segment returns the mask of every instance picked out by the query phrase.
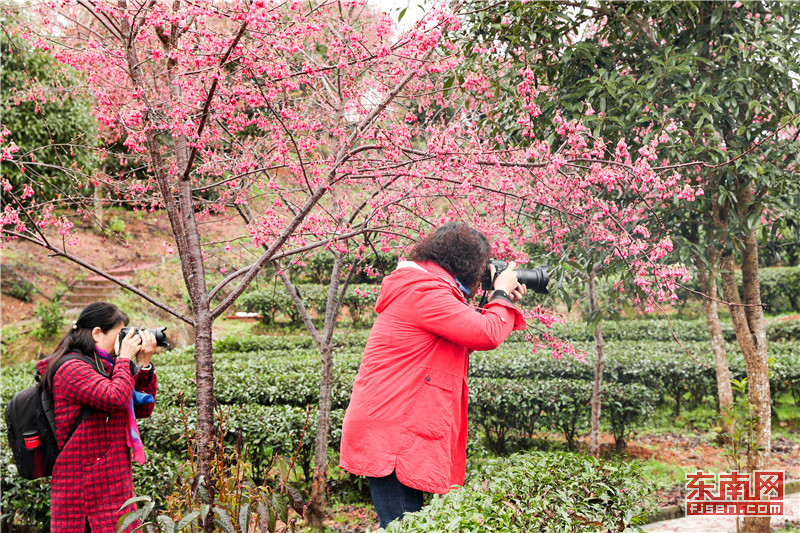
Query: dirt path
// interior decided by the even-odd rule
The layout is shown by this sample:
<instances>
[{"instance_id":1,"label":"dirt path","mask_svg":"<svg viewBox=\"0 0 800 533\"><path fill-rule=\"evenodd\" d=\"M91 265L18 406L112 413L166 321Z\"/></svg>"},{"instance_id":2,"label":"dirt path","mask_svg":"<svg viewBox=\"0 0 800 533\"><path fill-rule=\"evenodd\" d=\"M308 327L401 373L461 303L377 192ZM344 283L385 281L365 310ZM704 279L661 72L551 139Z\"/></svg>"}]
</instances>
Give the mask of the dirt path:
<instances>
[{"instance_id":1,"label":"dirt path","mask_svg":"<svg viewBox=\"0 0 800 533\"><path fill-rule=\"evenodd\" d=\"M736 533L736 517L730 517L692 516L658 522L644 526L643 531L650 533ZM779 517L772 517L771 524L773 529L783 527L788 523L800 521L800 493L795 493L784 496L784 515Z\"/></svg>"}]
</instances>

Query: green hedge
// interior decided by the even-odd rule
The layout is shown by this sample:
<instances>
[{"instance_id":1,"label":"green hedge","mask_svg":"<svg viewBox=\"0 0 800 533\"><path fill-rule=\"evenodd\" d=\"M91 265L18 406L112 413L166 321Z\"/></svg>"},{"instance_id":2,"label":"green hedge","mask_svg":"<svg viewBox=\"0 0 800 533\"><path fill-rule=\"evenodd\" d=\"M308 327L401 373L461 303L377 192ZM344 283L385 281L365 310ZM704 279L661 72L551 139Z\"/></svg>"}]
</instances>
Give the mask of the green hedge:
<instances>
[{"instance_id":1,"label":"green hedge","mask_svg":"<svg viewBox=\"0 0 800 533\"><path fill-rule=\"evenodd\" d=\"M232 451L237 439L237 432L241 430L245 445L249 451L256 479L262 478L275 453L290 459L300 446L297 463L306 478L310 480L316 430L317 410L313 407L305 408L286 406L237 405L222 408L226 422L227 434L223 437L227 447ZM139 420L140 433L146 450L153 450L179 456L188 456L184 422L179 407L158 407L150 418ZM331 411L331 430L328 442L332 449L338 450L341 437L341 428L344 412L339 408ZM196 428L196 409L185 409L189 434L193 435Z\"/></svg>"},{"instance_id":2,"label":"green hedge","mask_svg":"<svg viewBox=\"0 0 800 533\"><path fill-rule=\"evenodd\" d=\"M669 325L665 320L643 319L620 321L604 321L602 327L604 338L607 342L627 341L636 342L669 342L680 350L672 335ZM242 335L226 336L215 342L214 349L218 352L243 352L314 348L313 342L307 334L302 335L280 336ZM705 321L672 320L672 328L682 343L700 342L706 344L710 339ZM800 341L800 320L788 320L776 319L767 322L766 329L769 342ZM556 336L577 344L593 343L593 333L582 323L554 324L550 332ZM334 345L338 347L364 347L369 333L369 330L355 330L334 334ZM730 343L736 342L734 331L730 323L723 323L723 332L725 340ZM504 344L527 344L523 335L515 334L508 338Z\"/></svg>"},{"instance_id":3,"label":"green hedge","mask_svg":"<svg viewBox=\"0 0 800 533\"><path fill-rule=\"evenodd\" d=\"M316 349L316 346L310 336L306 333L297 335L268 336L251 334L245 335L229 335L221 338L214 343L214 352L230 352L235 353L259 351L266 351L285 352L289 350L301 350ZM369 333L367 329L335 332L332 340L334 347L338 348L355 347L363 350Z\"/></svg>"},{"instance_id":4,"label":"green hedge","mask_svg":"<svg viewBox=\"0 0 800 533\"><path fill-rule=\"evenodd\" d=\"M647 319L625 320L614 321L610 320L602 322L603 337L607 341L619 341L623 340L636 341L674 341L673 331L682 342L699 341L709 341L710 338L705 320L672 320L671 324L667 320L659 318ZM800 340L800 320L785 320L775 319L767 322L766 329L768 340L774 342L794 340ZM552 331L553 335L575 342L586 342L593 341L593 331L586 327L585 323L569 323L565 324L554 324ZM729 322L722 322L723 338L730 343L736 340L733 325Z\"/></svg>"},{"instance_id":5,"label":"green hedge","mask_svg":"<svg viewBox=\"0 0 800 533\"><path fill-rule=\"evenodd\" d=\"M604 381L625 384L641 384L657 395L659 404L670 400L676 417L687 403L691 408L705 402L712 407L716 405L717 383L709 342L684 342L685 346L695 358L708 364L708 368L698 363L674 342L655 341L647 343L628 341L610 341L606 346ZM505 343L495 351L472 354L470 362L470 375L476 377L518 379L548 379L593 380L593 366L588 363L582 363L571 358L554 359L546 349L532 355L528 345L520 343ZM796 401L800 396L800 341L770 343L768 348L771 361L770 385L774 399L790 392ZM728 343L726 347L732 377L739 380L746 376L745 365L737 344ZM594 350L592 343L576 343L576 347L587 351L590 361Z\"/></svg>"},{"instance_id":6,"label":"green hedge","mask_svg":"<svg viewBox=\"0 0 800 533\"><path fill-rule=\"evenodd\" d=\"M588 381L555 378L541 380L493 378L475 378L470 381L470 423L479 429L489 449L498 454L506 454L511 446L516 446L533 437L536 431L561 431L570 449L576 447L576 438L580 431L588 427L591 414L591 399L592 383ZM641 384L604 383L602 391L602 416L613 433L618 450L624 448L625 440L635 425L650 417L657 402L657 394Z\"/></svg>"},{"instance_id":7,"label":"green hedge","mask_svg":"<svg viewBox=\"0 0 800 533\"><path fill-rule=\"evenodd\" d=\"M489 462L479 475L471 476L464 486L443 496L435 495L430 503L419 512L406 515L405 520L389 525L388 532L422 533L432 531L476 532L483 531L524 531L546 533L602 531L634 531L654 509L650 486L642 479L640 471L634 463L621 463L573 454L536 452L516 455Z\"/></svg>"},{"instance_id":8,"label":"green hedge","mask_svg":"<svg viewBox=\"0 0 800 533\"><path fill-rule=\"evenodd\" d=\"M237 302L237 306L246 311L260 314L263 323L270 324L274 322L279 314L286 314L293 324L300 324L302 320L292 298L282 283L275 283L266 290L258 291L251 291L243 295ZM373 310L378 294L379 285L371 284L367 285L352 285L348 287L343 299L343 307L347 308L353 323L359 325L373 318ZM305 307L319 316L323 316L326 308L329 288L327 285L309 284L297 284L295 288Z\"/></svg>"},{"instance_id":9,"label":"green hedge","mask_svg":"<svg viewBox=\"0 0 800 533\"><path fill-rule=\"evenodd\" d=\"M298 468L307 477L311 472L316 415L319 356L308 335L273 337L240 336L224 338L215 344L215 371L218 400L228 418L225 445L232 448L239 428L260 476L274 453L292 458L299 442ZM528 344L515 337L493 352L472 354L470 367L471 422L479 427L489 446L502 453L538 431L560 431L574 445L575 437L588 426L592 367L569 358L555 359L545 349L533 355ZM715 402L716 384L713 370L698 365L673 341L664 325L652 320L603 323L608 338L605 380L604 421L620 443L650 410L653 402L701 402ZM195 425L193 348L189 347L164 353L158 360L159 392L154 417L139 421L149 460L145 468L134 467L137 490L158 498L167 492L179 463L187 456L177 397L182 390L190 429ZM8 446L2 446L2 504L4 521L18 514L35 530L44 530L49 496L46 483L20 481L8 460ZM335 334L334 381L331 448L338 449L343 414L368 332L360 331ZM770 382L774 396L790 393L800 400L800 321L771 322L771 336L780 331L786 341L770 343L771 371ZM713 362L703 323L675 321L674 326L688 349L702 361ZM0 396L5 404L15 392L33 384L34 363L3 368ZM592 354L593 347L584 325L572 325L555 332L575 341L576 345ZM744 376L744 365L736 344L727 344L732 374L737 380ZM646 342L623 339L640 335ZM313 407L306 427L307 405Z\"/></svg>"},{"instance_id":10,"label":"green hedge","mask_svg":"<svg viewBox=\"0 0 800 533\"><path fill-rule=\"evenodd\" d=\"M766 312L771 313L800 312L800 266L792 267L776 267L759 269L760 292L762 303L766 305ZM737 283L742 284L741 272L737 272Z\"/></svg>"},{"instance_id":11,"label":"green hedge","mask_svg":"<svg viewBox=\"0 0 800 533\"><path fill-rule=\"evenodd\" d=\"M617 451L624 449L626 445L626 440L635 426L641 422L645 421L652 417L658 398L656 393L643 385L635 383L622 384L618 383L604 383L601 396L602 403L601 412L603 419L607 420L614 438Z\"/></svg>"}]
</instances>

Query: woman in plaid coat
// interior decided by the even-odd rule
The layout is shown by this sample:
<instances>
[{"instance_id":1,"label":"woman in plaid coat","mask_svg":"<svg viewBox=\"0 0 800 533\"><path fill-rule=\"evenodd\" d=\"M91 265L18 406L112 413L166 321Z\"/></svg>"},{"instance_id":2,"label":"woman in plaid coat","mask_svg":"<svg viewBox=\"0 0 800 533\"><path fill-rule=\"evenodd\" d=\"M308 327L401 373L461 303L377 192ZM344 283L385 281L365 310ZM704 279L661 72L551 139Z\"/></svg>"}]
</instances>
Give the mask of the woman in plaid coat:
<instances>
[{"instance_id":1,"label":"woman in plaid coat","mask_svg":"<svg viewBox=\"0 0 800 533\"><path fill-rule=\"evenodd\" d=\"M61 451L55 464L52 477L51 520L51 533L114 533L119 516L131 511L133 507L120 511L122 504L133 495L131 454L143 461L144 456L134 417L149 417L153 410L156 391L156 376L150 360L157 344L152 333L141 330L137 336L131 332L119 343L119 332L127 322L127 316L112 304L97 302L86 307L51 357L38 363L46 384L52 392L55 406L56 435ZM67 361L52 375L55 364L61 356L77 352L84 354L84 358ZM136 395L144 402L134 406L134 389L151 396ZM131 531L139 524L133 524L125 531ZM134 365L131 358L135 358L141 367ZM67 436L78 423L73 435Z\"/></svg>"}]
</instances>

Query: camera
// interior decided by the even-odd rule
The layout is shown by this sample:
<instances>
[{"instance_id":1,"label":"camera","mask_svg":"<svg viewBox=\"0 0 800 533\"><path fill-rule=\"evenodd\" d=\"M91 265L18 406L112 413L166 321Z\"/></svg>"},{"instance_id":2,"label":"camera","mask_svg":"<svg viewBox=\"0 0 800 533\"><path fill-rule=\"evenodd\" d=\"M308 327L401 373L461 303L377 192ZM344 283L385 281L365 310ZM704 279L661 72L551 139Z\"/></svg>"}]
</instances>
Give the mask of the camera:
<instances>
[{"instance_id":1,"label":"camera","mask_svg":"<svg viewBox=\"0 0 800 533\"><path fill-rule=\"evenodd\" d=\"M147 330L154 335L157 343L157 346L168 347L170 346L167 340L165 332L166 328L165 326L159 328ZM119 339L120 344L127 335L130 330L134 331L134 333L138 335L140 331L144 331L141 329L136 327L132 327L123 327L120 332Z\"/></svg>"},{"instance_id":2,"label":"camera","mask_svg":"<svg viewBox=\"0 0 800 533\"><path fill-rule=\"evenodd\" d=\"M531 269L516 268L515 270L519 283L525 285L528 289L540 294L549 294L547 290L547 285L549 281L549 276L547 270L547 266L542 265ZM489 266L487 266L486 271L481 283L481 288L486 291L492 290L493 286L494 278L492 278ZM491 259L489 265L494 265L496 269L496 275L499 274L508 267L508 262Z\"/></svg>"}]
</instances>

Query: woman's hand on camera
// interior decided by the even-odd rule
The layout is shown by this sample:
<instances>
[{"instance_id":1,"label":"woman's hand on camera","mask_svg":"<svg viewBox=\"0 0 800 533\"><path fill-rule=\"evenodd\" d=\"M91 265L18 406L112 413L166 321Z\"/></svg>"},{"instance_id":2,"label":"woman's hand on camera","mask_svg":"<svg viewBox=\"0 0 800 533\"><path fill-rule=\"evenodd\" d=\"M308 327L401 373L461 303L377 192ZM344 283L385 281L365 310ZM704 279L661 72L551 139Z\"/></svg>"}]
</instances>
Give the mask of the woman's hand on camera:
<instances>
[{"instance_id":1,"label":"woman's hand on camera","mask_svg":"<svg viewBox=\"0 0 800 533\"><path fill-rule=\"evenodd\" d=\"M516 291L520 285L517 279L517 274L515 271L517 265L512 260L508 265L496 278L493 286L495 290L504 290L513 300L512 293ZM495 269L494 265L491 265L492 275L494 276Z\"/></svg>"},{"instance_id":2,"label":"woman's hand on camera","mask_svg":"<svg viewBox=\"0 0 800 533\"><path fill-rule=\"evenodd\" d=\"M527 288L525 285L518 283L516 288L511 292L508 293L513 303L520 301L526 292Z\"/></svg>"},{"instance_id":3,"label":"woman's hand on camera","mask_svg":"<svg viewBox=\"0 0 800 533\"><path fill-rule=\"evenodd\" d=\"M137 356L137 364L144 366L146 366L150 363L152 356L156 350L157 344L155 335L150 330L140 330L141 340L142 338L141 348Z\"/></svg>"},{"instance_id":4,"label":"woman's hand on camera","mask_svg":"<svg viewBox=\"0 0 800 533\"><path fill-rule=\"evenodd\" d=\"M131 329L121 341L119 351L118 358L130 360L137 356L141 348L142 342L142 338Z\"/></svg>"}]
</instances>

